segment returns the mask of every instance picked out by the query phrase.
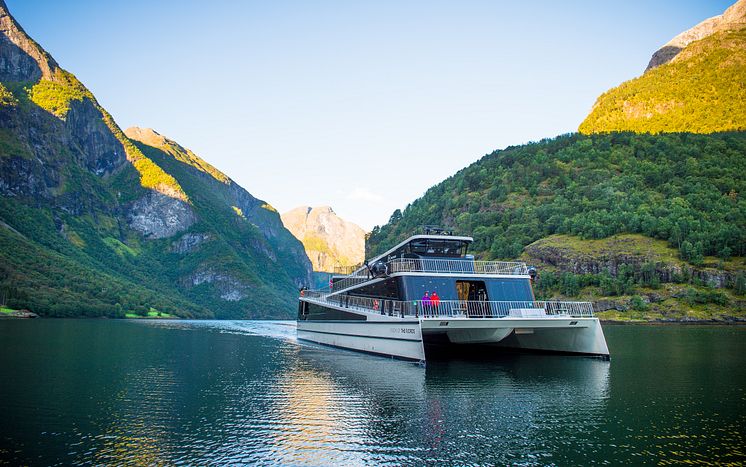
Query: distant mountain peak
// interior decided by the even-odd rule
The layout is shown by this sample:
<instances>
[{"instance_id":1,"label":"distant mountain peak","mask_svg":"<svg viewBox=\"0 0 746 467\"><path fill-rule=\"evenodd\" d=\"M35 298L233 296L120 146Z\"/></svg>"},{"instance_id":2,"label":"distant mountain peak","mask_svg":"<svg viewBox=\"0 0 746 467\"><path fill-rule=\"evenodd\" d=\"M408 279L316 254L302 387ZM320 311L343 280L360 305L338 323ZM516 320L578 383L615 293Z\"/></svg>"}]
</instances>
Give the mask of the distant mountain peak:
<instances>
[{"instance_id":1,"label":"distant mountain peak","mask_svg":"<svg viewBox=\"0 0 746 467\"><path fill-rule=\"evenodd\" d=\"M654 53L646 69L646 71L676 59L679 53L692 42L700 40L720 31L742 29L746 24L746 0L739 0L728 8L724 13L707 19L699 23L695 26L677 35L662 47Z\"/></svg>"},{"instance_id":2,"label":"distant mountain peak","mask_svg":"<svg viewBox=\"0 0 746 467\"><path fill-rule=\"evenodd\" d=\"M321 206L315 207L301 206L284 213L281 217L284 225L296 238L302 242L307 254L313 265L314 271L333 272L335 268L360 264L364 259L365 237L365 231L355 224L339 217L330 206Z\"/></svg>"}]
</instances>

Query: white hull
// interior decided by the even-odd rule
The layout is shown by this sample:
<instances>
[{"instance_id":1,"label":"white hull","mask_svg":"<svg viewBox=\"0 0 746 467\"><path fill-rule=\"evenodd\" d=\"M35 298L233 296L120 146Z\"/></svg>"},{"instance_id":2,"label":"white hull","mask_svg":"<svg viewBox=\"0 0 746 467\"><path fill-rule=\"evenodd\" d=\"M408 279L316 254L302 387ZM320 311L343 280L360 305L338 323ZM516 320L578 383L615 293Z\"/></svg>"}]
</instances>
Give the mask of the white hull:
<instances>
[{"instance_id":1,"label":"white hull","mask_svg":"<svg viewBox=\"0 0 746 467\"><path fill-rule=\"evenodd\" d=\"M573 353L608 357L609 353L603 332L598 318L545 317L547 318L516 318L482 319L462 318L442 320L438 319L424 319L421 323L426 342L430 335L444 335L450 344L487 344L509 348L553 352Z\"/></svg>"},{"instance_id":2,"label":"white hull","mask_svg":"<svg viewBox=\"0 0 746 467\"><path fill-rule=\"evenodd\" d=\"M425 343L432 341L460 346L476 345L491 345L507 348L592 355L608 358L609 352L598 318L576 318L552 317L548 318L476 318L421 318L417 320L355 321L298 321L298 338L328 345L416 361L425 361Z\"/></svg>"},{"instance_id":3,"label":"white hull","mask_svg":"<svg viewBox=\"0 0 746 467\"><path fill-rule=\"evenodd\" d=\"M419 321L392 320L388 321L299 321L297 325L298 338L323 344L421 362L425 360L425 356L421 329Z\"/></svg>"}]
</instances>

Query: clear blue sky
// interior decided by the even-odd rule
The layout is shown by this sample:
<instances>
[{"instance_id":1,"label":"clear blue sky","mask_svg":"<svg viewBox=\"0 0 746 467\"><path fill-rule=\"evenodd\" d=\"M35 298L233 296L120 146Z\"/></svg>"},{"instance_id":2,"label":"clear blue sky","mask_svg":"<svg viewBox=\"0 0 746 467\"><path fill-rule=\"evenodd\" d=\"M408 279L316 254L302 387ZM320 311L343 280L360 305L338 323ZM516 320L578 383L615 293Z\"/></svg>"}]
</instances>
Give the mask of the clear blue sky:
<instances>
[{"instance_id":1,"label":"clear blue sky","mask_svg":"<svg viewBox=\"0 0 746 467\"><path fill-rule=\"evenodd\" d=\"M151 127L192 150L282 212L299 205L330 205L342 216L367 228L386 222L391 213L420 197L428 188L495 149L575 131L600 93L643 72L651 54L675 35L706 18L721 13L732 2L712 0L631 0L615 3L603 1L395 1L343 2L138 0L120 1L7 0L8 6L25 30L95 94L123 129L133 125Z\"/></svg>"}]
</instances>

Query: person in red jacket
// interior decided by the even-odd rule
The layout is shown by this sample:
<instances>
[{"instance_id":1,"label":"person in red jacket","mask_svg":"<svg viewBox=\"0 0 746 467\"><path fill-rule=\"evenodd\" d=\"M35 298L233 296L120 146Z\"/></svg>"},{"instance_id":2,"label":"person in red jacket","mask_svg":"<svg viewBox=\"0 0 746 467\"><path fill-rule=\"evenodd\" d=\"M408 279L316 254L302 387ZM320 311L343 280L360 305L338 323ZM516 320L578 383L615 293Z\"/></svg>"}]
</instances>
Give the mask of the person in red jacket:
<instances>
[{"instance_id":1,"label":"person in red jacket","mask_svg":"<svg viewBox=\"0 0 746 467\"><path fill-rule=\"evenodd\" d=\"M433 293L430 298L432 306L433 312L433 314L437 314L438 309L440 302L440 298L435 290Z\"/></svg>"}]
</instances>

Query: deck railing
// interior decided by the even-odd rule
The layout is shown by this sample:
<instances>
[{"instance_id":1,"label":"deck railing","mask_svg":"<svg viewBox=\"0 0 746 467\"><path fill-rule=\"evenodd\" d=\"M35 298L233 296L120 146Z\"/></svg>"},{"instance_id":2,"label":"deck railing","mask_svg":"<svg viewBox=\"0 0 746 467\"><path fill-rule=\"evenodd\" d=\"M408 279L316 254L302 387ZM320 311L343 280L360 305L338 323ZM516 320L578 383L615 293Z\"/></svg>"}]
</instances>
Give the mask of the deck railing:
<instances>
[{"instance_id":1,"label":"deck railing","mask_svg":"<svg viewBox=\"0 0 746 467\"><path fill-rule=\"evenodd\" d=\"M388 274L405 272L438 273L447 273L463 275L528 275L528 268L524 262L476 261L468 259L436 259L432 258L410 259L399 258L386 263ZM338 292L356 286L373 279L366 268L360 268L353 273L335 281L331 286L331 292Z\"/></svg>"},{"instance_id":2,"label":"deck railing","mask_svg":"<svg viewBox=\"0 0 746 467\"><path fill-rule=\"evenodd\" d=\"M425 258L415 259L399 258L391 261L387 263L389 273L408 272L441 273L474 274L520 275L528 275L528 269L525 263L521 262L485 261L477 261L466 259L443 259Z\"/></svg>"},{"instance_id":3,"label":"deck railing","mask_svg":"<svg viewBox=\"0 0 746 467\"><path fill-rule=\"evenodd\" d=\"M521 317L593 317L593 310L591 302L539 301L481 301L441 300L437 304L420 300L408 301L388 300L327 293L316 291L304 291L304 297L309 300L321 304L332 304L341 307L399 317L418 317L430 318L453 317L488 318Z\"/></svg>"}]
</instances>

